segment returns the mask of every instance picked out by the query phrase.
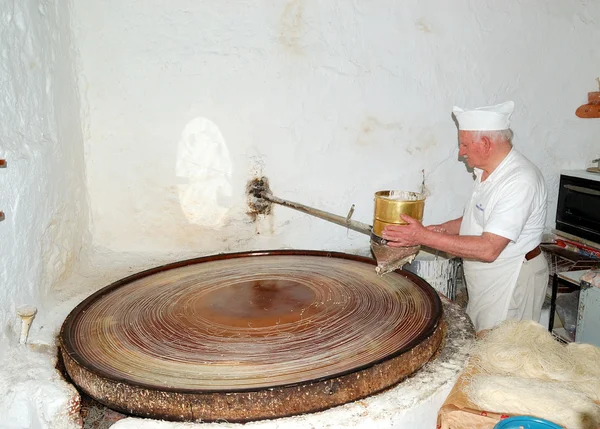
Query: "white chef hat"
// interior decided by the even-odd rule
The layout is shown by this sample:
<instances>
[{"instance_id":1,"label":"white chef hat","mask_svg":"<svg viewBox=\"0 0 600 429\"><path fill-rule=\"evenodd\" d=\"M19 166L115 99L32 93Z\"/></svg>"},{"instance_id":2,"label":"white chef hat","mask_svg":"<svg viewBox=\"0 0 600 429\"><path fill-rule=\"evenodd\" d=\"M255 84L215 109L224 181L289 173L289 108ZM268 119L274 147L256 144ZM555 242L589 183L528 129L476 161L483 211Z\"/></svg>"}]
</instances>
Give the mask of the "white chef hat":
<instances>
[{"instance_id":1,"label":"white chef hat","mask_svg":"<svg viewBox=\"0 0 600 429\"><path fill-rule=\"evenodd\" d=\"M453 112L457 120L459 126L459 130L472 131L486 131L505 130L509 128L510 124L510 117L514 109L514 101L508 101L503 103L491 106L481 107L470 110L465 110L455 106Z\"/></svg>"}]
</instances>

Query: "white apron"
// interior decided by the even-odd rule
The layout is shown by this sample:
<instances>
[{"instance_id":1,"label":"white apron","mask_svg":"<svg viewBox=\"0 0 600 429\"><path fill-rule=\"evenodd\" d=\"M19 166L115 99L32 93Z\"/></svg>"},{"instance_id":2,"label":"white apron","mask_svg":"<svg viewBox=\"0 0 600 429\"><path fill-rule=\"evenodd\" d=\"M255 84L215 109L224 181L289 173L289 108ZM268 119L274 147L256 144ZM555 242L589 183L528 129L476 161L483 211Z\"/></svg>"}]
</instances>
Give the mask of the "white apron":
<instances>
[{"instance_id":1,"label":"white apron","mask_svg":"<svg viewBox=\"0 0 600 429\"><path fill-rule=\"evenodd\" d=\"M469 300L467 308L467 313L471 319L477 332L478 331L489 329L506 319L525 255L519 255L514 257L504 258L499 258L490 263L475 261L464 260L463 265ZM466 206L461 224L460 235L480 236L483 232L483 215L476 206L474 195Z\"/></svg>"},{"instance_id":2,"label":"white apron","mask_svg":"<svg viewBox=\"0 0 600 429\"><path fill-rule=\"evenodd\" d=\"M491 328L507 318L511 302L523 263L524 256L519 256L505 259L498 259L491 263L471 261L464 261L464 272L468 290L469 300L467 308L467 313L471 319L477 332Z\"/></svg>"}]
</instances>

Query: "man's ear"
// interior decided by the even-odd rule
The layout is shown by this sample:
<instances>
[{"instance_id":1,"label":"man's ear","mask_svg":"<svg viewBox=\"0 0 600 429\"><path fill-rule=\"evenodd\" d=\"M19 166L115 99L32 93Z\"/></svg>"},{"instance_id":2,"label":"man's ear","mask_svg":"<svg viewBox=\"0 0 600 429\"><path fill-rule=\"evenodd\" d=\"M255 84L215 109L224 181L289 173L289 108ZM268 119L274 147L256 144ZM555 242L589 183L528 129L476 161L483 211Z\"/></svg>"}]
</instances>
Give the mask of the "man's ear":
<instances>
[{"instance_id":1,"label":"man's ear","mask_svg":"<svg viewBox=\"0 0 600 429\"><path fill-rule=\"evenodd\" d=\"M488 136L484 136L482 137L481 138L481 142L486 153L490 151L492 146L492 142L490 138Z\"/></svg>"}]
</instances>

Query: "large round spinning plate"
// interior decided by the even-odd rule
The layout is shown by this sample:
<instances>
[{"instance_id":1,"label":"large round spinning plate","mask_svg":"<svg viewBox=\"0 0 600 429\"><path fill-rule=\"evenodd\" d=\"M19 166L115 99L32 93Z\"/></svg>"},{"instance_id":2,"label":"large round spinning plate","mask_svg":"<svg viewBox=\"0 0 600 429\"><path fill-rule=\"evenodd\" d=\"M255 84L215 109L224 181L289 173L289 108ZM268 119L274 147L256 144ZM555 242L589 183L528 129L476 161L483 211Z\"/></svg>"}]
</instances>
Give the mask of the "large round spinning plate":
<instances>
[{"instance_id":1,"label":"large round spinning plate","mask_svg":"<svg viewBox=\"0 0 600 429\"><path fill-rule=\"evenodd\" d=\"M441 306L438 296L429 285L409 273L397 272L381 277L376 275L372 260L344 254L306 251L275 251L222 255L181 262L150 270L124 279L97 292L75 308L64 323L60 337L64 361L70 375L87 393L110 406L135 414L178 420L209 419L245 420L306 412L350 401L386 388L420 367L435 351L441 339L440 328ZM305 397L312 392L311 401Z\"/></svg>"}]
</instances>

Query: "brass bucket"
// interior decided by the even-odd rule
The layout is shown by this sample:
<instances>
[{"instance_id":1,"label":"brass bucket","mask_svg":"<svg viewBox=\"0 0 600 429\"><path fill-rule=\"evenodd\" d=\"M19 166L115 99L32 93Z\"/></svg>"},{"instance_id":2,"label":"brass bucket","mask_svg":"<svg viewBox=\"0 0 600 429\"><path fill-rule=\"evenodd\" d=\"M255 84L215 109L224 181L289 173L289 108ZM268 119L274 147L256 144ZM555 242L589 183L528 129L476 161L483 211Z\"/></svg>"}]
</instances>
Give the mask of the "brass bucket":
<instances>
[{"instance_id":1,"label":"brass bucket","mask_svg":"<svg viewBox=\"0 0 600 429\"><path fill-rule=\"evenodd\" d=\"M423 216L425 199L425 195L417 192L390 190L383 190L375 193L374 221L373 222L373 232L376 236L381 237L384 228L388 225L400 225L407 224L400 217L401 213L422 221Z\"/></svg>"}]
</instances>

